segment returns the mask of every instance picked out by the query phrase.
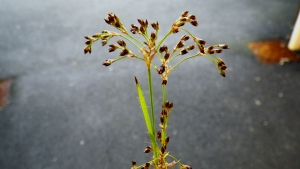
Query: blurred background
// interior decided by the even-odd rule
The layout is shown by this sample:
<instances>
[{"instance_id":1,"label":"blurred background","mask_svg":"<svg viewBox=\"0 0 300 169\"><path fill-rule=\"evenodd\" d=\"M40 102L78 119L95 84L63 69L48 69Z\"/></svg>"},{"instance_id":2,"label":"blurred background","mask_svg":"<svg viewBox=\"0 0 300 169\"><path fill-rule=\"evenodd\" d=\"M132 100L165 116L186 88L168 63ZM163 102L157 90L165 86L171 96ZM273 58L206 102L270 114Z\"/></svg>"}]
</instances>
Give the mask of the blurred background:
<instances>
[{"instance_id":1,"label":"blurred background","mask_svg":"<svg viewBox=\"0 0 300 169\"><path fill-rule=\"evenodd\" d=\"M117 13L127 28L133 23L138 25L137 18L146 19L150 22L158 21L161 27L160 37L167 32L171 24L186 10L197 16L199 27L186 26L194 35L205 40L209 44L227 43L232 48L217 56L223 59L228 67L227 78L221 77L215 65L203 57L190 60L181 65L170 75L167 87L169 100L175 104L169 122L168 133L170 140L168 151L183 162L197 169L300 169L300 67L299 63L265 65L259 62L247 45L251 42L278 39L288 42L299 8L299 0L218 0L210 1L200 0L180 1L176 0L168 1L153 0L143 1L91 0L87 1L57 0L48 1L30 0L2 0L0 8L0 80L11 79L9 103L0 112L0 169L92 169L131 168L131 159L141 164L151 159L151 155L142 153L149 141L142 115L137 99L136 90L133 75L137 76L143 88L147 88L147 77L143 62L133 59L126 59L107 67L101 66L104 60L118 57L118 53L107 53L108 46L102 47L100 42L95 44L91 55L83 55L84 35L91 35L106 29L115 30L104 22L108 12ZM156 111L160 113L161 96L160 77L154 73L154 82ZM178 42L182 32L168 38L164 44L170 47ZM112 44L118 39L112 39Z\"/></svg>"}]
</instances>

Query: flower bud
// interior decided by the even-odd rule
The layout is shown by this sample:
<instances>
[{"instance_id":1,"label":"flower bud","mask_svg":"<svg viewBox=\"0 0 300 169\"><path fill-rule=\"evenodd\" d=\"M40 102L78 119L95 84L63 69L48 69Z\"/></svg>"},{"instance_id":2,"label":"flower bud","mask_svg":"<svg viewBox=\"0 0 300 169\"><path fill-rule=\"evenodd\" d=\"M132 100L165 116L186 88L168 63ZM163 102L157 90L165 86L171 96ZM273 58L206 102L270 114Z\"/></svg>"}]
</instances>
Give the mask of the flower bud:
<instances>
[{"instance_id":1,"label":"flower bud","mask_svg":"<svg viewBox=\"0 0 300 169\"><path fill-rule=\"evenodd\" d=\"M125 50L124 48L120 54L120 56L124 56L128 54L129 54L128 48L127 50L125 47Z\"/></svg>"},{"instance_id":2,"label":"flower bud","mask_svg":"<svg viewBox=\"0 0 300 169\"><path fill-rule=\"evenodd\" d=\"M183 35L185 36L182 36L180 40L186 41L189 40L189 36L187 35Z\"/></svg>"},{"instance_id":3,"label":"flower bud","mask_svg":"<svg viewBox=\"0 0 300 169\"><path fill-rule=\"evenodd\" d=\"M126 45L126 43L122 40L118 40L117 42L120 46L125 47Z\"/></svg>"},{"instance_id":4,"label":"flower bud","mask_svg":"<svg viewBox=\"0 0 300 169\"><path fill-rule=\"evenodd\" d=\"M107 60L104 62L103 63L104 66L108 66L112 64L114 61L113 59L108 59L110 60Z\"/></svg>"},{"instance_id":5,"label":"flower bud","mask_svg":"<svg viewBox=\"0 0 300 169\"><path fill-rule=\"evenodd\" d=\"M184 47L184 43L181 41L179 41L176 46L175 48L178 49Z\"/></svg>"},{"instance_id":6,"label":"flower bud","mask_svg":"<svg viewBox=\"0 0 300 169\"><path fill-rule=\"evenodd\" d=\"M182 15L180 16L185 17L188 15L188 11L184 11L186 12L182 13Z\"/></svg>"},{"instance_id":7,"label":"flower bud","mask_svg":"<svg viewBox=\"0 0 300 169\"><path fill-rule=\"evenodd\" d=\"M194 26L198 26L198 22L196 20L192 20L190 23Z\"/></svg>"},{"instance_id":8,"label":"flower bud","mask_svg":"<svg viewBox=\"0 0 300 169\"><path fill-rule=\"evenodd\" d=\"M151 34L152 35L150 35L152 40L155 40L156 39L156 35L153 31Z\"/></svg>"},{"instance_id":9,"label":"flower bud","mask_svg":"<svg viewBox=\"0 0 300 169\"><path fill-rule=\"evenodd\" d=\"M135 161L132 161L132 164L133 166L137 164L136 163Z\"/></svg>"},{"instance_id":10,"label":"flower bud","mask_svg":"<svg viewBox=\"0 0 300 169\"><path fill-rule=\"evenodd\" d=\"M168 60L170 55L171 54L167 53L164 55L164 59L167 60Z\"/></svg>"},{"instance_id":11,"label":"flower bud","mask_svg":"<svg viewBox=\"0 0 300 169\"><path fill-rule=\"evenodd\" d=\"M187 49L183 49L182 51L181 49L180 55L184 55L188 53L188 50Z\"/></svg>"},{"instance_id":12,"label":"flower bud","mask_svg":"<svg viewBox=\"0 0 300 169\"><path fill-rule=\"evenodd\" d=\"M196 16L194 15L190 15L187 17L191 20L196 20Z\"/></svg>"},{"instance_id":13,"label":"flower bud","mask_svg":"<svg viewBox=\"0 0 300 169\"><path fill-rule=\"evenodd\" d=\"M229 46L225 44L218 44L217 47L219 47L223 49L229 49Z\"/></svg>"},{"instance_id":14,"label":"flower bud","mask_svg":"<svg viewBox=\"0 0 300 169\"><path fill-rule=\"evenodd\" d=\"M162 53L166 51L167 51L168 47L165 45L161 47L160 46L159 52Z\"/></svg>"},{"instance_id":15,"label":"flower bud","mask_svg":"<svg viewBox=\"0 0 300 169\"><path fill-rule=\"evenodd\" d=\"M205 45L206 43L207 42L202 39L200 39L196 38L196 41L201 45Z\"/></svg>"}]
</instances>

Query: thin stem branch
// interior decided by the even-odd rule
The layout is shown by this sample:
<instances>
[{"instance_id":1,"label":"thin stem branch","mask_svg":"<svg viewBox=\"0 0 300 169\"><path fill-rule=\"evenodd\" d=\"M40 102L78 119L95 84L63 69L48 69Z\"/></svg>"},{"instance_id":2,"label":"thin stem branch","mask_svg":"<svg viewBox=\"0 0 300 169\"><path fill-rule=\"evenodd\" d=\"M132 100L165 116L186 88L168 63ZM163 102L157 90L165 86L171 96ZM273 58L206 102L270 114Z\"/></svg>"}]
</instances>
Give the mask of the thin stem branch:
<instances>
[{"instance_id":1,"label":"thin stem branch","mask_svg":"<svg viewBox=\"0 0 300 169\"><path fill-rule=\"evenodd\" d=\"M187 60L195 57L199 55L198 52L197 54L190 56L184 59L183 59L170 68L170 72L172 70L180 64Z\"/></svg>"},{"instance_id":2,"label":"thin stem branch","mask_svg":"<svg viewBox=\"0 0 300 169\"><path fill-rule=\"evenodd\" d=\"M156 52L160 46L165 39L172 33L171 28L168 33L160 40L156 47Z\"/></svg>"},{"instance_id":3,"label":"thin stem branch","mask_svg":"<svg viewBox=\"0 0 300 169\"><path fill-rule=\"evenodd\" d=\"M166 98L166 93L167 95L166 90L166 85L163 84L162 87L162 108L165 108L165 104L167 99ZM164 119L166 120L164 125L165 125L163 129L162 130L162 141L163 143L166 138L167 132L165 127L167 126L167 121L168 117Z\"/></svg>"}]
</instances>

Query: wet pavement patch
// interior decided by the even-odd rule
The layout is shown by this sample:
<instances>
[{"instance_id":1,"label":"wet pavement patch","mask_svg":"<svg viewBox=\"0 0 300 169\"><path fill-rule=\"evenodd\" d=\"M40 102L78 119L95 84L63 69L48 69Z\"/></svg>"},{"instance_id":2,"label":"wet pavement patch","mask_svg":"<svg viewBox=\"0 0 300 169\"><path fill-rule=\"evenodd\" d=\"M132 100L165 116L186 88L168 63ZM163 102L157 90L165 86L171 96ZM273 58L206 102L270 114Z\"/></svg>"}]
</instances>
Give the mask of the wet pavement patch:
<instances>
[{"instance_id":1,"label":"wet pavement patch","mask_svg":"<svg viewBox=\"0 0 300 169\"><path fill-rule=\"evenodd\" d=\"M8 104L9 100L9 96L11 83L12 81L9 79L5 79L7 80L0 80L0 110L2 109Z\"/></svg>"}]
</instances>

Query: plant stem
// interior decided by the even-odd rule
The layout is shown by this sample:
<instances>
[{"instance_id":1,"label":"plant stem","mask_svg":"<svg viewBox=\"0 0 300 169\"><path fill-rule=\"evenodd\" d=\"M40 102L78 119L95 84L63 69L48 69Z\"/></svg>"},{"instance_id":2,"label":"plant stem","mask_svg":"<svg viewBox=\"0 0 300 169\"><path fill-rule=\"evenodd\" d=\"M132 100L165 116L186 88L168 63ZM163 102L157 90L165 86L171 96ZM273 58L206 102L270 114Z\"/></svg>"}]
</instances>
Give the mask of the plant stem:
<instances>
[{"instance_id":1,"label":"plant stem","mask_svg":"<svg viewBox=\"0 0 300 169\"><path fill-rule=\"evenodd\" d=\"M165 108L166 98L166 85L163 84L162 87L162 108ZM165 127L164 129L163 127L162 132L162 141L163 143L166 138L166 134L167 132ZM168 117L164 119L166 120L164 125L165 125L166 128L167 125L167 121Z\"/></svg>"},{"instance_id":2,"label":"plant stem","mask_svg":"<svg viewBox=\"0 0 300 169\"><path fill-rule=\"evenodd\" d=\"M156 51L157 51L161 44L172 32L170 29L169 32L161 39L156 47Z\"/></svg>"},{"instance_id":3,"label":"plant stem","mask_svg":"<svg viewBox=\"0 0 300 169\"><path fill-rule=\"evenodd\" d=\"M183 59L177 63L173 66L171 67L170 72L172 70L180 64L187 60L195 57L199 55L197 54L190 56L184 59Z\"/></svg>"},{"instance_id":4,"label":"plant stem","mask_svg":"<svg viewBox=\"0 0 300 169\"><path fill-rule=\"evenodd\" d=\"M148 76L148 83L150 98L150 103L151 113L152 119L151 117L152 122L152 126L153 132L152 134L154 138L152 139L154 139L154 143L152 142L153 149L154 149L153 153L154 155L154 159L158 159L158 151L156 139L156 127L155 120L154 107L153 94L152 81L151 68L149 67L147 68L148 74L147 72Z\"/></svg>"}]
</instances>

